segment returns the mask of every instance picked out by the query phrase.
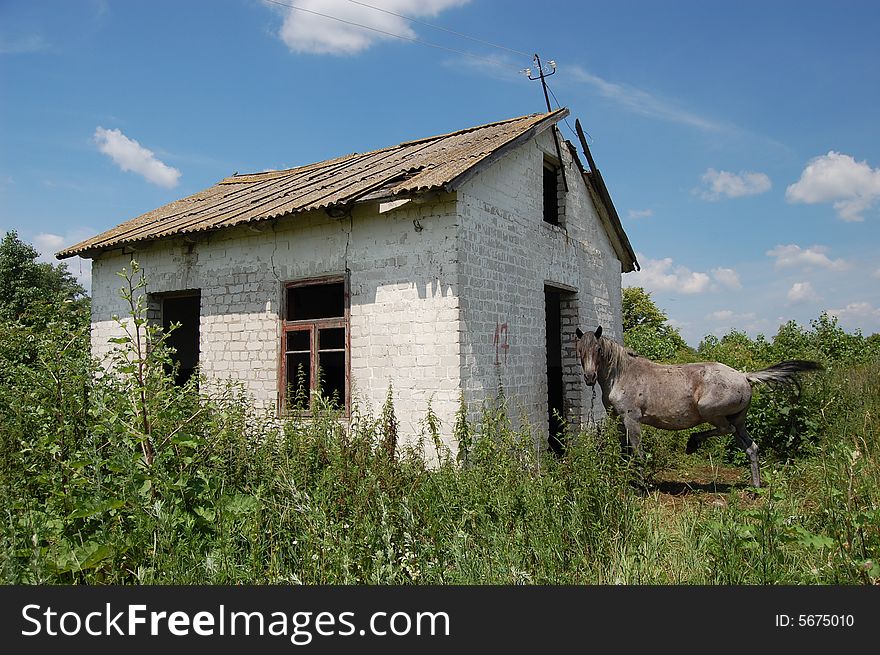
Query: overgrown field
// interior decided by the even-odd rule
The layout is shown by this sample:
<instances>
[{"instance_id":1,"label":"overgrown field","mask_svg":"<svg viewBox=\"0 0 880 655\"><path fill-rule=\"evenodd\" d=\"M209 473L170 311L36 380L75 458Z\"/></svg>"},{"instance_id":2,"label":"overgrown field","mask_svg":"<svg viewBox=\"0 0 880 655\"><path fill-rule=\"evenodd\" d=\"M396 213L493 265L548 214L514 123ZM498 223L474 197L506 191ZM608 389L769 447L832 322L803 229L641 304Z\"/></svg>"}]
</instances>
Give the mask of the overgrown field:
<instances>
[{"instance_id":1,"label":"overgrown field","mask_svg":"<svg viewBox=\"0 0 880 655\"><path fill-rule=\"evenodd\" d=\"M664 503L656 490L643 497L632 486L614 434L586 433L577 436L563 460L536 455L531 433L511 431L501 402L489 404L476 425L457 424L458 435L474 444L464 465L447 458L438 469L427 469L416 450L388 454L395 435L391 405L378 417L356 414L349 432L329 404L317 402L314 420L292 419L280 426L256 414L233 388L213 398L200 398L193 388L178 389L154 366L145 405L129 372L92 382L84 358L53 357L63 339L35 343L35 360L4 385L0 447L0 575L5 583L565 583L683 584L876 583L880 553L880 435L877 428L880 370L876 362L834 371L804 390L820 398L821 410L812 418L819 439L801 447L799 458L765 462L766 488L753 498L743 483L731 486L723 503ZM700 461L656 436L650 442L654 464L687 469ZM143 406L147 412L154 459L146 464ZM424 448L434 449L432 422L426 420ZM724 443L714 447L715 462L725 460Z\"/></svg>"},{"instance_id":2,"label":"overgrown field","mask_svg":"<svg viewBox=\"0 0 880 655\"><path fill-rule=\"evenodd\" d=\"M355 408L349 430L329 401L314 399L311 419L294 416L281 423L256 413L233 386L208 396L191 385L178 389L166 371L168 352L143 318L132 276L130 338L119 340L115 368L98 375L88 356L87 314L57 307L39 316L4 317L0 344L0 580L5 583L168 584L294 583L468 584L877 584L880 576L880 360L868 339L845 333L825 316L808 329L789 325L771 342L756 342L738 334L705 343L706 354L752 370L784 356L818 357L828 370L806 380L801 397L765 390L756 398L750 431L763 446L765 488L751 494L739 456L722 438L695 455L683 455L683 437L650 432L645 439L654 476L672 472L687 484L694 470L723 466L743 474L709 502L701 502L699 488L671 503L660 485L644 496L637 491L613 430L570 435L568 454L562 459L536 453L531 432L511 429L503 393L485 404L479 421L440 425L427 409L421 446L399 448L392 394L378 417ZM455 460L438 444L438 435L453 435L465 447ZM418 448L440 453L441 466L427 469Z\"/></svg>"}]
</instances>

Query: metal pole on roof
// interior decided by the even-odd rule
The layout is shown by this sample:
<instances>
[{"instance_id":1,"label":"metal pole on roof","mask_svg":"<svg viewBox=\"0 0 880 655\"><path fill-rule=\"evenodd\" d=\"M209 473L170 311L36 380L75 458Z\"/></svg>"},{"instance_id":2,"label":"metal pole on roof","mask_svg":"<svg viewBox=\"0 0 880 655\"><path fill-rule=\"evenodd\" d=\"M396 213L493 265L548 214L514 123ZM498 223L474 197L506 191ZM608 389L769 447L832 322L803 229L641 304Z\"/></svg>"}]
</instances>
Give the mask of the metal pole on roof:
<instances>
[{"instance_id":1,"label":"metal pole on roof","mask_svg":"<svg viewBox=\"0 0 880 655\"><path fill-rule=\"evenodd\" d=\"M544 79L556 73L556 65L554 61L550 60L552 71L545 74L539 55L535 52L534 59L537 66L539 77L531 77L530 71L528 76L530 80L540 80L544 95L548 113L553 111L550 103L547 85ZM562 174L563 187L566 192L569 190L559 142L558 131L554 125L552 129L557 156L560 164L560 170Z\"/></svg>"},{"instance_id":2,"label":"metal pole on roof","mask_svg":"<svg viewBox=\"0 0 880 655\"><path fill-rule=\"evenodd\" d=\"M537 78L529 78L535 80L540 79L542 86L548 113L552 111L551 104L549 98L548 91L545 79L545 74L540 59L539 55L535 52L534 59L538 69L539 77ZM553 64L553 71L546 75L548 77L556 73L555 66Z\"/></svg>"}]
</instances>

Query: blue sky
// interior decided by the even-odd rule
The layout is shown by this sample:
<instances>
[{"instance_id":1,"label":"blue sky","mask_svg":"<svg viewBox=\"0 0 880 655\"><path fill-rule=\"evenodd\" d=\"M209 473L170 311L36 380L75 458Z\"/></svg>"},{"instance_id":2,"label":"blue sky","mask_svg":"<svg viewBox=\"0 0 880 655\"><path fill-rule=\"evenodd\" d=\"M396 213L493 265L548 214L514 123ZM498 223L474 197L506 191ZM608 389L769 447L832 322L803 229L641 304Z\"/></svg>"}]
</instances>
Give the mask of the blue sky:
<instances>
[{"instance_id":1,"label":"blue sky","mask_svg":"<svg viewBox=\"0 0 880 655\"><path fill-rule=\"evenodd\" d=\"M645 286L693 346L706 334L737 328L770 336L789 318L806 325L822 311L834 312L847 330L880 331L880 3L868 1L737 1L493 2L479 0L363 0L415 22L347 0L278 0L405 37L400 39L261 0L123 2L110 0L36 2L0 0L0 230L14 229L47 254L156 207L199 190L232 173L289 167L546 109L540 86L520 74L535 52L559 65L549 84L556 97L589 132L593 152L642 265L642 272L623 275L623 284ZM88 282L88 262L72 261L70 269ZM567 124L562 135L577 143Z\"/></svg>"}]
</instances>

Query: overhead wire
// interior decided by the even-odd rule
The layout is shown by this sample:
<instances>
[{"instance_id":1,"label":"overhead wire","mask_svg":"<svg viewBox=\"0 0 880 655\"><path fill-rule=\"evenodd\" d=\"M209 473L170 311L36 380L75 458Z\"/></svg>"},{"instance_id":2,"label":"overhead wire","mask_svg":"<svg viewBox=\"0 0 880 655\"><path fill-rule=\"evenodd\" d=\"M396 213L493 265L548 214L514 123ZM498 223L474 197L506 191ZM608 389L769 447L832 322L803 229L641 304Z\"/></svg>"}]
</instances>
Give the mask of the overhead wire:
<instances>
[{"instance_id":1,"label":"overhead wire","mask_svg":"<svg viewBox=\"0 0 880 655\"><path fill-rule=\"evenodd\" d=\"M387 36L480 60L488 62L494 65L499 65L497 60L475 54L417 38L399 34L338 17L278 0L265 0L269 3L336 21L345 24L371 31ZM358 0L347 0L349 3L397 17L410 22L444 32L485 45L498 49L526 57L532 57L529 53L504 46L441 26L417 19ZM548 84L547 88L558 107L562 107L553 91ZM566 118L564 122L573 135L578 136ZM592 137L588 132L586 136L593 142Z\"/></svg>"},{"instance_id":2,"label":"overhead wire","mask_svg":"<svg viewBox=\"0 0 880 655\"><path fill-rule=\"evenodd\" d=\"M529 53L511 48L453 30L448 28L423 21L363 2L359 0L346 0L350 3L371 9L409 21L413 23L449 33L459 37L496 48L527 57L532 57Z\"/></svg>"},{"instance_id":3,"label":"overhead wire","mask_svg":"<svg viewBox=\"0 0 880 655\"><path fill-rule=\"evenodd\" d=\"M269 3L337 21L346 24L379 33L384 35L419 44L454 53L475 59L479 59L497 65L498 61L490 58L419 39L391 32L327 14L277 0L265 0Z\"/></svg>"},{"instance_id":4,"label":"overhead wire","mask_svg":"<svg viewBox=\"0 0 880 655\"><path fill-rule=\"evenodd\" d=\"M545 84L550 94L556 103L558 109L562 106L552 89L547 83L545 79ZM566 125L572 134L575 138L579 138L576 132L568 121L567 117L563 119ZM590 142L594 141L593 137L588 133L590 132L585 132L585 136L589 138Z\"/></svg>"}]
</instances>

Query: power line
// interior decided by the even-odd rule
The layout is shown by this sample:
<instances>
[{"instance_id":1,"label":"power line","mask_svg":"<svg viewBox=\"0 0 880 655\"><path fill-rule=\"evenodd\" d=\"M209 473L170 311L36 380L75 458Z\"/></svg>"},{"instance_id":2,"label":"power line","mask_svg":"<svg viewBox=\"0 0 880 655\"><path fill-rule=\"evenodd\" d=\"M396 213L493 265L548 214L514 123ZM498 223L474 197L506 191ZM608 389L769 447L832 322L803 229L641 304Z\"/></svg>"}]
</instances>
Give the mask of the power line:
<instances>
[{"instance_id":1,"label":"power line","mask_svg":"<svg viewBox=\"0 0 880 655\"><path fill-rule=\"evenodd\" d=\"M371 9L409 21L413 23L449 33L465 39L527 57L532 56L528 53L497 44L472 36L441 26L416 19L357 0L347 0L348 2Z\"/></svg>"},{"instance_id":2,"label":"power line","mask_svg":"<svg viewBox=\"0 0 880 655\"><path fill-rule=\"evenodd\" d=\"M269 3L337 21L346 24L379 33L384 35L454 53L475 59L479 59L497 65L498 61L485 57L419 39L390 32L326 14L276 0L265 0Z\"/></svg>"},{"instance_id":3,"label":"power line","mask_svg":"<svg viewBox=\"0 0 880 655\"><path fill-rule=\"evenodd\" d=\"M500 64L498 60L415 38L391 32L295 5L277 0L266 0L266 2L305 13L325 18L387 36L464 56L473 59L481 60L496 66ZM421 25L446 32L475 42L523 56L530 57L528 53L497 44L447 28L416 19L357 0L347 0L348 2L390 15ZM556 102L557 106L561 106L553 91L547 87ZM566 119L566 124L574 135L573 130Z\"/></svg>"},{"instance_id":4,"label":"power line","mask_svg":"<svg viewBox=\"0 0 880 655\"><path fill-rule=\"evenodd\" d=\"M549 92L552 97L558 108L562 106L552 89L549 85L546 85ZM567 117L563 120L573 136L578 137L574 129L573 129L568 121ZM586 136L590 138L591 143L593 140L592 136L587 131Z\"/></svg>"}]
</instances>

